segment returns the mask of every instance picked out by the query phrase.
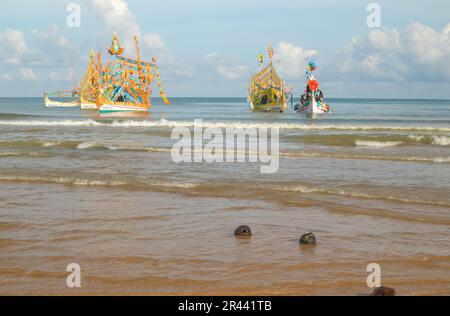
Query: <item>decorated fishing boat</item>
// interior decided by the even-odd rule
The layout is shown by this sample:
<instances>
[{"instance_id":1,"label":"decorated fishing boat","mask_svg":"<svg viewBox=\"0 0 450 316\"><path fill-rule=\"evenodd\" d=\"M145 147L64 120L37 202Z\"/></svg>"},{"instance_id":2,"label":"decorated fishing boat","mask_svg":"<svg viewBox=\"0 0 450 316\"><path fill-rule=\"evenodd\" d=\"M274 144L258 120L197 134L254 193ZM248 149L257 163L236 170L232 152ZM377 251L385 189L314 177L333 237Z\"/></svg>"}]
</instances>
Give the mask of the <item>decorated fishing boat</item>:
<instances>
[{"instance_id":1,"label":"decorated fishing boat","mask_svg":"<svg viewBox=\"0 0 450 316\"><path fill-rule=\"evenodd\" d=\"M248 101L252 110L268 112L271 111L277 111L282 112L286 109L290 93L286 90L286 86L284 81L276 72L273 62L273 49L269 45L268 52L270 63L264 67L263 55L260 52L259 57L260 67L258 73L257 73L251 77L251 81L248 90Z\"/></svg>"},{"instance_id":2,"label":"decorated fishing boat","mask_svg":"<svg viewBox=\"0 0 450 316\"><path fill-rule=\"evenodd\" d=\"M79 93L79 89L75 89L71 90L59 91L51 93L44 92L44 102L45 106L50 108L53 107L78 107L80 106L80 102L78 98ZM49 98L52 97L52 99ZM59 99L57 100L54 99Z\"/></svg>"},{"instance_id":3,"label":"decorated fishing boat","mask_svg":"<svg viewBox=\"0 0 450 316\"><path fill-rule=\"evenodd\" d=\"M98 83L101 75L102 69L98 65L95 60L95 54L92 49L90 53L90 58L88 66L82 81L80 85L80 105L81 109L90 110L94 109L97 110L98 108L97 104L98 90ZM99 61L101 57L99 53L98 57Z\"/></svg>"},{"instance_id":4,"label":"decorated fishing boat","mask_svg":"<svg viewBox=\"0 0 450 316\"><path fill-rule=\"evenodd\" d=\"M330 112L330 106L324 102L323 96L323 92L319 89L319 85L318 81L314 78L313 73L317 68L315 62L308 62L308 69L306 73L307 77L306 86L305 90L300 99L300 103L296 104L294 107L294 111L310 114L324 114Z\"/></svg>"},{"instance_id":5,"label":"decorated fishing boat","mask_svg":"<svg viewBox=\"0 0 450 316\"><path fill-rule=\"evenodd\" d=\"M83 100L90 104L94 100L97 107L100 112L114 112L131 111L144 112L149 111L151 105L150 98L152 90L151 84L156 77L160 95L165 104L169 105L170 101L167 98L161 82L159 70L154 56L150 62L141 61L137 36L134 37L137 58L133 59L123 56L124 49L120 45L117 35L114 36L108 53L113 56L113 60L108 62L103 68L101 61L101 56L99 53L94 67L93 61L91 71L88 67L87 91L82 90ZM91 62L94 59L91 52Z\"/></svg>"}]
</instances>

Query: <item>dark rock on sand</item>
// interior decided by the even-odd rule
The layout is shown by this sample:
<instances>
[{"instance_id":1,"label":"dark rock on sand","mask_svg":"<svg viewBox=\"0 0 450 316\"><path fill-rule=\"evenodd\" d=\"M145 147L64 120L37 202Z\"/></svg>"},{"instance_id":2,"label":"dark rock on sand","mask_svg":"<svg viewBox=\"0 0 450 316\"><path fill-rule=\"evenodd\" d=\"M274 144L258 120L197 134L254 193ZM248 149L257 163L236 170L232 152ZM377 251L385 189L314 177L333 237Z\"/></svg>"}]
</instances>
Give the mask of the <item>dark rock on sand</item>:
<instances>
[{"instance_id":1,"label":"dark rock on sand","mask_svg":"<svg viewBox=\"0 0 450 316\"><path fill-rule=\"evenodd\" d=\"M375 288L370 296L395 296L396 294L395 289L383 286Z\"/></svg>"},{"instance_id":2,"label":"dark rock on sand","mask_svg":"<svg viewBox=\"0 0 450 316\"><path fill-rule=\"evenodd\" d=\"M252 235L250 227L246 225L241 225L235 229L234 234L236 236L250 236Z\"/></svg>"},{"instance_id":3,"label":"dark rock on sand","mask_svg":"<svg viewBox=\"0 0 450 316\"><path fill-rule=\"evenodd\" d=\"M316 238L314 234L310 232L309 233L303 234L300 238L299 242L301 243L299 244L307 244L311 245L316 244Z\"/></svg>"}]
</instances>

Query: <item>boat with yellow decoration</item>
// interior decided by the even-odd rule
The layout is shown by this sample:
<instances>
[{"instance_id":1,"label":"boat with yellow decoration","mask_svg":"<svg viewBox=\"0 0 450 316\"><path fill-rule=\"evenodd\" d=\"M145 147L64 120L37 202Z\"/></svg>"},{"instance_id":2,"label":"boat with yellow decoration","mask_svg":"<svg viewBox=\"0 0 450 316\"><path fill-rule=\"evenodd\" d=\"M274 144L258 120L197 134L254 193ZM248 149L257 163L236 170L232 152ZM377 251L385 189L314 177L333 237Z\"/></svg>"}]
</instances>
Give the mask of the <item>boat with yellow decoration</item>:
<instances>
[{"instance_id":1,"label":"boat with yellow decoration","mask_svg":"<svg viewBox=\"0 0 450 316\"><path fill-rule=\"evenodd\" d=\"M128 58L123 55L125 49L121 47L116 34L115 33L108 53L114 58L103 66L100 53L98 53L96 59L93 50L90 54L90 61L80 88L80 101L82 109L93 108L97 109L101 112L122 112L126 111L143 112L149 111L151 104L150 99L152 91L151 85L155 78L157 79L157 84L159 88L159 92L165 104L170 104L162 87L159 70L154 56L150 62L142 61L140 55L137 36L134 37L137 59Z\"/></svg>"},{"instance_id":2,"label":"boat with yellow decoration","mask_svg":"<svg viewBox=\"0 0 450 316\"><path fill-rule=\"evenodd\" d=\"M258 73L257 73L251 77L251 81L248 90L248 101L252 110L265 112L276 111L282 112L287 108L287 104L291 93L287 91L285 81L277 74L272 60L274 52L270 45L268 49L268 54L270 61L268 65L264 67L263 57L261 53L259 55L260 68Z\"/></svg>"},{"instance_id":3,"label":"boat with yellow decoration","mask_svg":"<svg viewBox=\"0 0 450 316\"><path fill-rule=\"evenodd\" d=\"M97 110L98 108L97 104L98 92L98 85L99 79L101 75L101 70L95 60L95 54L92 49L90 53L90 58L88 66L82 81L80 85L80 105L81 109L88 110ZM100 52L98 55L98 59L101 59Z\"/></svg>"}]
</instances>

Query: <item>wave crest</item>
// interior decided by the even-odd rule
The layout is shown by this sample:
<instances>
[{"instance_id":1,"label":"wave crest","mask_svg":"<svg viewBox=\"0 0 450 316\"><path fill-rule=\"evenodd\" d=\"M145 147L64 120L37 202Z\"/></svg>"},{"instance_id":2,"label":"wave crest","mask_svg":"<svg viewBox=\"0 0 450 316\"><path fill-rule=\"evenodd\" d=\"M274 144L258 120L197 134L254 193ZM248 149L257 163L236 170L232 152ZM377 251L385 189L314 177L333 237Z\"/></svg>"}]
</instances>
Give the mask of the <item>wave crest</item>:
<instances>
[{"instance_id":1,"label":"wave crest","mask_svg":"<svg viewBox=\"0 0 450 316\"><path fill-rule=\"evenodd\" d=\"M393 147L402 144L402 142L400 141L372 141L356 140L355 143L356 146L367 147Z\"/></svg>"},{"instance_id":2,"label":"wave crest","mask_svg":"<svg viewBox=\"0 0 450 316\"><path fill-rule=\"evenodd\" d=\"M432 136L432 144L437 145L446 146L450 145L450 137L444 136Z\"/></svg>"},{"instance_id":3,"label":"wave crest","mask_svg":"<svg viewBox=\"0 0 450 316\"><path fill-rule=\"evenodd\" d=\"M204 128L274 128L294 130L348 130L361 131L382 130L390 131L394 130L405 131L431 131L450 132L450 128L446 127L416 126L418 127L398 126L359 125L311 125L291 123L259 123L237 122L210 122L204 121L202 124ZM67 126L96 127L96 126L105 127L191 127L195 126L193 121L170 121L163 119L156 121L146 121L148 120L136 121L131 120L121 121L117 120L109 122L96 121L92 119L86 120L55 120L51 121L45 120L0 120L0 125L7 126Z\"/></svg>"}]
</instances>

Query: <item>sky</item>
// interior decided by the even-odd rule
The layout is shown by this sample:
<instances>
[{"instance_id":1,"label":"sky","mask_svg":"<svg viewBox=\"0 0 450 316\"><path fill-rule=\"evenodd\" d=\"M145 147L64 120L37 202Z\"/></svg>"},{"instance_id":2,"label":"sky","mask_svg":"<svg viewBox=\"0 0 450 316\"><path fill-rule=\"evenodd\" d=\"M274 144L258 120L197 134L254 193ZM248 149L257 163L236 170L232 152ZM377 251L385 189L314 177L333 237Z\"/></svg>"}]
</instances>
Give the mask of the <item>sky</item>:
<instances>
[{"instance_id":1,"label":"sky","mask_svg":"<svg viewBox=\"0 0 450 316\"><path fill-rule=\"evenodd\" d=\"M348 0L316 0L312 1L288 0L269 1L265 0L150 0L71 0L1 0L0 5L0 97L21 96L41 96L44 91L67 90L78 85L86 69L90 50L100 51L104 60L108 59L107 51L115 31L128 56L135 57L133 38L137 33L142 60L157 57L164 88L169 97L245 97L250 76L258 70L258 53L263 52L267 63L267 48L270 44L275 50L274 61L276 67L288 84L292 84L296 95L300 95L305 83L306 64L312 60L319 66L315 74L326 97L385 98L450 98L450 2L446 0L419 1L415 0L380 1ZM79 20L73 18L79 9Z\"/></svg>"}]
</instances>

